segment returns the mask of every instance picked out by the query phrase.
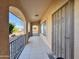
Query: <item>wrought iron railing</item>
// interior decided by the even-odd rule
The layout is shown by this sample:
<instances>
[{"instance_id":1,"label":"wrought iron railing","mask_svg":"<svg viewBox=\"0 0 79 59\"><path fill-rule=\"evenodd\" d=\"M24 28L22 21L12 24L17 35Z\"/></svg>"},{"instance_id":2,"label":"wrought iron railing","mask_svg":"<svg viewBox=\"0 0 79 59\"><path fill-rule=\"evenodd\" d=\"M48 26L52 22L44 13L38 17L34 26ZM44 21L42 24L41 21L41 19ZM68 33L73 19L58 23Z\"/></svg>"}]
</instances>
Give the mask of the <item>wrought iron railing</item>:
<instances>
[{"instance_id":1,"label":"wrought iron railing","mask_svg":"<svg viewBox=\"0 0 79 59\"><path fill-rule=\"evenodd\" d=\"M25 45L26 40L25 35L22 35L18 37L17 38L10 42L10 59L18 59L21 53L22 52Z\"/></svg>"}]
</instances>

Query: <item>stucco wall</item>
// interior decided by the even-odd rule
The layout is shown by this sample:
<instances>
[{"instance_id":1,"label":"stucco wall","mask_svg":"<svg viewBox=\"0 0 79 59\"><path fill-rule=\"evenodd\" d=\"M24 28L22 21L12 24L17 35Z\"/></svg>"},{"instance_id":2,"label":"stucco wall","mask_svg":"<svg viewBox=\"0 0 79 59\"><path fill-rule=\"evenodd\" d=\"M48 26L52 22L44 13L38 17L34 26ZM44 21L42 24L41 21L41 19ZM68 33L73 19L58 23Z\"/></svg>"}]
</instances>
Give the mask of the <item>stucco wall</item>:
<instances>
[{"instance_id":1,"label":"stucco wall","mask_svg":"<svg viewBox=\"0 0 79 59\"><path fill-rule=\"evenodd\" d=\"M74 59L79 59L79 0L75 0L75 4L74 7L75 5L74 9L74 11L75 9L74 14L75 12L74 17L75 15L74 20Z\"/></svg>"},{"instance_id":2,"label":"stucco wall","mask_svg":"<svg viewBox=\"0 0 79 59\"><path fill-rule=\"evenodd\" d=\"M53 1L50 6L45 13L41 19L41 23L45 20L47 20L47 36L46 37L41 34L41 36L42 36L49 47L51 50L52 46L51 48L52 42L52 14L63 5L68 1L66 0L53 0ZM45 40L45 38L46 38L46 39Z\"/></svg>"}]
</instances>

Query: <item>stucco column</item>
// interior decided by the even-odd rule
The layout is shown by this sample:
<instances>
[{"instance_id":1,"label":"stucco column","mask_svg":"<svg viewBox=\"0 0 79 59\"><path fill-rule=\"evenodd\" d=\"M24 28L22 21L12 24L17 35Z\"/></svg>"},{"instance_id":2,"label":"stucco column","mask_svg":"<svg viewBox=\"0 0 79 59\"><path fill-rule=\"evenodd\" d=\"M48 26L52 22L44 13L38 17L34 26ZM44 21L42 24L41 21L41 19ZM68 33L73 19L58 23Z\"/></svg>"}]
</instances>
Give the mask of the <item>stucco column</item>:
<instances>
[{"instance_id":1,"label":"stucco column","mask_svg":"<svg viewBox=\"0 0 79 59\"><path fill-rule=\"evenodd\" d=\"M32 22L30 25L30 34L32 37Z\"/></svg>"},{"instance_id":2,"label":"stucco column","mask_svg":"<svg viewBox=\"0 0 79 59\"><path fill-rule=\"evenodd\" d=\"M9 35L9 33L8 30L9 32L8 25L8 20L9 22L8 15L8 4L9 6L8 0L0 0L0 59L9 59L9 37L8 39Z\"/></svg>"},{"instance_id":3,"label":"stucco column","mask_svg":"<svg viewBox=\"0 0 79 59\"><path fill-rule=\"evenodd\" d=\"M28 22L26 20L26 45L28 42L28 38L29 40L28 35Z\"/></svg>"}]
</instances>

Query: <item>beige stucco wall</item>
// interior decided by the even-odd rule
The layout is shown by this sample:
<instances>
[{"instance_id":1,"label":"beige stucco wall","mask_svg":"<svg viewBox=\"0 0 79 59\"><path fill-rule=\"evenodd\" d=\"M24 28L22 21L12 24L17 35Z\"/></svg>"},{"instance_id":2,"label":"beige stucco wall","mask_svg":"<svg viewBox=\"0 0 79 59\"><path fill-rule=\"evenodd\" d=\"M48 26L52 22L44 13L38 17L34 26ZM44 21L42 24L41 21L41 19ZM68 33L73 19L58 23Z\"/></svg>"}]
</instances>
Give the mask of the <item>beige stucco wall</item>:
<instances>
[{"instance_id":1,"label":"beige stucco wall","mask_svg":"<svg viewBox=\"0 0 79 59\"><path fill-rule=\"evenodd\" d=\"M74 59L79 59L79 0L75 0L74 11L74 17L75 15L74 20Z\"/></svg>"},{"instance_id":2,"label":"beige stucco wall","mask_svg":"<svg viewBox=\"0 0 79 59\"><path fill-rule=\"evenodd\" d=\"M68 1L66 0L53 0L53 1L50 6L45 13L41 19L41 23L45 20L47 20L47 36L46 37L41 34L40 36L42 36L46 43L49 47L51 50L52 46L51 48L52 42L52 14L63 5Z\"/></svg>"}]
</instances>

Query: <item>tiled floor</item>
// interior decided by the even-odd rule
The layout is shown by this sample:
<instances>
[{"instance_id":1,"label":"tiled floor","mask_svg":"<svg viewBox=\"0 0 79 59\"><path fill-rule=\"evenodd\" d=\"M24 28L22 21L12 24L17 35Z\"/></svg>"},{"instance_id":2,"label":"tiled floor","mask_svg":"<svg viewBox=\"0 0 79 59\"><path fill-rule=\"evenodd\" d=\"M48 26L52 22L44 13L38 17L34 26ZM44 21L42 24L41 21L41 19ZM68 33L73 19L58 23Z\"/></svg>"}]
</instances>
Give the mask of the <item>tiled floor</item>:
<instances>
[{"instance_id":1,"label":"tiled floor","mask_svg":"<svg viewBox=\"0 0 79 59\"><path fill-rule=\"evenodd\" d=\"M38 36L34 36L29 39L29 43L27 44L19 58L20 59L49 59L47 54L51 51L50 50L43 40L39 38L41 37Z\"/></svg>"}]
</instances>

